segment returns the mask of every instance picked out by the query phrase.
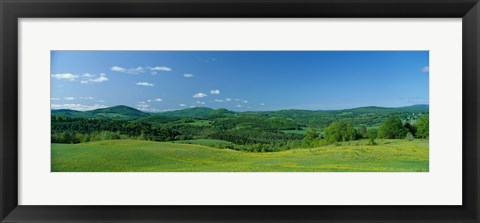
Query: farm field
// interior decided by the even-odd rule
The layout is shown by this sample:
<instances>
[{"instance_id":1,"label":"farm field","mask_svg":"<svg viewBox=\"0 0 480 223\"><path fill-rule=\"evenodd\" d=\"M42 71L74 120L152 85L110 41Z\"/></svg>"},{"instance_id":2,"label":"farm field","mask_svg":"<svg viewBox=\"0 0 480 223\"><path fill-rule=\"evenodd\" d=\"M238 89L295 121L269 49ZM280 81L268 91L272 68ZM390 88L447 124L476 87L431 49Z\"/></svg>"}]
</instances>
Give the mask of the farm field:
<instances>
[{"instance_id":1,"label":"farm field","mask_svg":"<svg viewBox=\"0 0 480 223\"><path fill-rule=\"evenodd\" d=\"M206 140L193 140L173 143L169 142L158 142L138 140L110 140L73 144L52 144L51 159L51 172L429 172L429 151L428 140L418 139L413 140L397 139L379 139L376 145L368 145L368 140L361 140L345 142L313 148L301 148L278 152L264 153L244 152L207 146L210 142Z\"/></svg>"}]
</instances>

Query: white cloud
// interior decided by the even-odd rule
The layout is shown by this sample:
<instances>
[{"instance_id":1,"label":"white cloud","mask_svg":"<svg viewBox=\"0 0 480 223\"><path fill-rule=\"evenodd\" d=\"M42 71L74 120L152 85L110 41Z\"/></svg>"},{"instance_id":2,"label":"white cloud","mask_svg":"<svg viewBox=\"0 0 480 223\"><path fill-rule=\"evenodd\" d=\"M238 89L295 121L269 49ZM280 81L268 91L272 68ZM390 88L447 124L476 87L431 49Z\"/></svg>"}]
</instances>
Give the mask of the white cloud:
<instances>
[{"instance_id":1,"label":"white cloud","mask_svg":"<svg viewBox=\"0 0 480 223\"><path fill-rule=\"evenodd\" d=\"M213 100L216 102L224 102L224 100L216 99Z\"/></svg>"},{"instance_id":2,"label":"white cloud","mask_svg":"<svg viewBox=\"0 0 480 223\"><path fill-rule=\"evenodd\" d=\"M154 108L153 108L149 105L144 102L142 103L143 102L138 102L138 103L135 107L139 110L146 112L160 112L161 110Z\"/></svg>"},{"instance_id":3,"label":"white cloud","mask_svg":"<svg viewBox=\"0 0 480 223\"><path fill-rule=\"evenodd\" d=\"M227 98L224 100L228 102L233 100L230 98Z\"/></svg>"},{"instance_id":4,"label":"white cloud","mask_svg":"<svg viewBox=\"0 0 480 223\"><path fill-rule=\"evenodd\" d=\"M51 98L52 101L62 100L60 98Z\"/></svg>"},{"instance_id":5,"label":"white cloud","mask_svg":"<svg viewBox=\"0 0 480 223\"><path fill-rule=\"evenodd\" d=\"M108 81L108 79L106 76L106 74L102 73L99 75L94 74L86 73L82 75L78 75L70 73L64 73L60 74L52 74L51 77L57 79L62 80L60 79L74 81L80 80L80 83L85 84L92 82L98 83L106 81Z\"/></svg>"},{"instance_id":6,"label":"white cloud","mask_svg":"<svg viewBox=\"0 0 480 223\"><path fill-rule=\"evenodd\" d=\"M60 74L52 74L51 76L56 79L61 79L73 81L77 81L78 78L80 81L80 83L85 84L92 82L96 83L100 83L106 81L108 81L108 79L105 73L102 73L99 75L94 74L86 73L82 75L77 75L70 73L64 73Z\"/></svg>"},{"instance_id":7,"label":"white cloud","mask_svg":"<svg viewBox=\"0 0 480 223\"><path fill-rule=\"evenodd\" d=\"M218 90L211 90L210 93L212 94L216 94L216 95L220 94L220 90L216 89Z\"/></svg>"},{"instance_id":8,"label":"white cloud","mask_svg":"<svg viewBox=\"0 0 480 223\"><path fill-rule=\"evenodd\" d=\"M134 74L139 74L145 72L144 68L140 66L136 68L131 68L127 69L127 73Z\"/></svg>"},{"instance_id":9,"label":"white cloud","mask_svg":"<svg viewBox=\"0 0 480 223\"><path fill-rule=\"evenodd\" d=\"M262 106L266 105L264 103L260 103L261 107Z\"/></svg>"},{"instance_id":10,"label":"white cloud","mask_svg":"<svg viewBox=\"0 0 480 223\"><path fill-rule=\"evenodd\" d=\"M147 102L151 102L153 101L149 99L148 101L147 99Z\"/></svg>"},{"instance_id":11,"label":"white cloud","mask_svg":"<svg viewBox=\"0 0 480 223\"><path fill-rule=\"evenodd\" d=\"M164 101L160 98L156 98L155 100L154 98L154 101L159 102Z\"/></svg>"},{"instance_id":12,"label":"white cloud","mask_svg":"<svg viewBox=\"0 0 480 223\"><path fill-rule=\"evenodd\" d=\"M202 101L196 101L197 104L200 104L204 105L206 103Z\"/></svg>"},{"instance_id":13,"label":"white cloud","mask_svg":"<svg viewBox=\"0 0 480 223\"><path fill-rule=\"evenodd\" d=\"M194 93L193 98L200 98L207 97L207 94L200 92L200 93L195 94Z\"/></svg>"},{"instance_id":14,"label":"white cloud","mask_svg":"<svg viewBox=\"0 0 480 223\"><path fill-rule=\"evenodd\" d=\"M178 106L182 107L186 107L188 105L184 104L181 104Z\"/></svg>"},{"instance_id":15,"label":"white cloud","mask_svg":"<svg viewBox=\"0 0 480 223\"><path fill-rule=\"evenodd\" d=\"M68 109L80 111L94 110L95 109L104 108L108 106L96 104L94 105L72 104L51 104L51 109L55 110L58 109Z\"/></svg>"},{"instance_id":16,"label":"white cloud","mask_svg":"<svg viewBox=\"0 0 480 223\"><path fill-rule=\"evenodd\" d=\"M194 77L194 75L192 74L186 73L188 74L183 74L184 77L189 78Z\"/></svg>"},{"instance_id":17,"label":"white cloud","mask_svg":"<svg viewBox=\"0 0 480 223\"><path fill-rule=\"evenodd\" d=\"M76 98L72 97L65 97L64 100L74 100Z\"/></svg>"},{"instance_id":18,"label":"white cloud","mask_svg":"<svg viewBox=\"0 0 480 223\"><path fill-rule=\"evenodd\" d=\"M107 78L105 73L101 73L98 77L94 76L86 80L88 82L100 83L106 81L110 80Z\"/></svg>"},{"instance_id":19,"label":"white cloud","mask_svg":"<svg viewBox=\"0 0 480 223\"><path fill-rule=\"evenodd\" d=\"M426 66L422 67L421 71L425 73L429 72L429 66Z\"/></svg>"},{"instance_id":20,"label":"white cloud","mask_svg":"<svg viewBox=\"0 0 480 223\"><path fill-rule=\"evenodd\" d=\"M56 79L60 79L58 80L63 79L73 81L77 79L78 77L79 76L71 73L60 73L58 74L51 74L51 78L52 77Z\"/></svg>"},{"instance_id":21,"label":"white cloud","mask_svg":"<svg viewBox=\"0 0 480 223\"><path fill-rule=\"evenodd\" d=\"M114 66L109 69L113 71L120 72L130 74L137 74L144 73L146 69L140 66L135 68L125 68L118 66Z\"/></svg>"},{"instance_id":22,"label":"white cloud","mask_svg":"<svg viewBox=\"0 0 480 223\"><path fill-rule=\"evenodd\" d=\"M135 84L138 86L142 86L153 87L154 85L154 84L147 82L139 82Z\"/></svg>"},{"instance_id":23,"label":"white cloud","mask_svg":"<svg viewBox=\"0 0 480 223\"><path fill-rule=\"evenodd\" d=\"M126 69L122 67L116 66L114 66L110 68L112 71L122 72L126 72Z\"/></svg>"},{"instance_id":24,"label":"white cloud","mask_svg":"<svg viewBox=\"0 0 480 223\"><path fill-rule=\"evenodd\" d=\"M86 100L93 100L96 98L90 97L79 97L79 99Z\"/></svg>"},{"instance_id":25,"label":"white cloud","mask_svg":"<svg viewBox=\"0 0 480 223\"><path fill-rule=\"evenodd\" d=\"M145 107L147 108L136 108L139 110L146 112L161 112L161 110L159 109L154 108L150 107Z\"/></svg>"},{"instance_id":26,"label":"white cloud","mask_svg":"<svg viewBox=\"0 0 480 223\"><path fill-rule=\"evenodd\" d=\"M234 107L238 107L239 108L243 106L241 105L237 105Z\"/></svg>"},{"instance_id":27,"label":"white cloud","mask_svg":"<svg viewBox=\"0 0 480 223\"><path fill-rule=\"evenodd\" d=\"M149 106L150 105L144 104L138 104L134 107L136 107L136 109L146 112L161 112L161 110L159 109L154 108Z\"/></svg>"},{"instance_id":28,"label":"white cloud","mask_svg":"<svg viewBox=\"0 0 480 223\"><path fill-rule=\"evenodd\" d=\"M234 100L234 101L238 101L244 103L248 103L248 100L237 98L235 99Z\"/></svg>"},{"instance_id":29,"label":"white cloud","mask_svg":"<svg viewBox=\"0 0 480 223\"><path fill-rule=\"evenodd\" d=\"M147 108L150 106L146 104L137 104L136 107L139 108Z\"/></svg>"},{"instance_id":30,"label":"white cloud","mask_svg":"<svg viewBox=\"0 0 480 223\"><path fill-rule=\"evenodd\" d=\"M132 74L140 74L149 71L153 74L157 74L157 71L171 71L172 69L168 67L164 66L147 67L137 66L139 67L130 68L126 68L118 66L114 66L110 68L110 70L123 73Z\"/></svg>"},{"instance_id":31,"label":"white cloud","mask_svg":"<svg viewBox=\"0 0 480 223\"><path fill-rule=\"evenodd\" d=\"M136 103L140 104L146 104L146 102L144 101L141 101Z\"/></svg>"},{"instance_id":32,"label":"white cloud","mask_svg":"<svg viewBox=\"0 0 480 223\"><path fill-rule=\"evenodd\" d=\"M86 78L90 77L94 77L95 75L88 73L86 73L81 76L83 77L88 77Z\"/></svg>"},{"instance_id":33,"label":"white cloud","mask_svg":"<svg viewBox=\"0 0 480 223\"><path fill-rule=\"evenodd\" d=\"M147 69L150 69L152 71L172 71L172 69L168 67L162 66L157 66L155 67L147 67Z\"/></svg>"}]
</instances>

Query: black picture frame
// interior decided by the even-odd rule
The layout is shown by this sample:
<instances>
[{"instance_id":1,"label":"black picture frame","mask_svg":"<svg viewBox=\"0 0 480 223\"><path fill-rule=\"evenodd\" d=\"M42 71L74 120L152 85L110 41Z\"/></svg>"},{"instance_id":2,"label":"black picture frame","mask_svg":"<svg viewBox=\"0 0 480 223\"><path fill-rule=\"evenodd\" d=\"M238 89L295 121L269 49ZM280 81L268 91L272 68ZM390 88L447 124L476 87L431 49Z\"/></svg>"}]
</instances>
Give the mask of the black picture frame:
<instances>
[{"instance_id":1,"label":"black picture frame","mask_svg":"<svg viewBox=\"0 0 480 223\"><path fill-rule=\"evenodd\" d=\"M477 0L220 0L119 0L115 1L105 0L0 0L1 71L0 80L0 180L0 222L473 222L479 222L479 166L480 162L479 149L479 130L480 18L480 5ZM18 205L18 154L18 72L18 18L74 18L76 17L89 18L176 17L196 17L225 18L229 17L270 18L317 17L376 18L462 18L463 64L462 84L463 106L463 205L459 206L220 206L30 206Z\"/></svg>"}]
</instances>

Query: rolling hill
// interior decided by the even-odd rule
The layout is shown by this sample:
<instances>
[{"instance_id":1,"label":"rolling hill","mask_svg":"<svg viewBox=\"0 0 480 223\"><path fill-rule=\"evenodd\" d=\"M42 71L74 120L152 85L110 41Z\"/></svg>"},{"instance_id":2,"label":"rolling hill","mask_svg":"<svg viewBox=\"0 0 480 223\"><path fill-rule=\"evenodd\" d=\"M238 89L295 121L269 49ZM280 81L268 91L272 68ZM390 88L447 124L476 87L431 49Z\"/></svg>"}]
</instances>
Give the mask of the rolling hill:
<instances>
[{"instance_id":1,"label":"rolling hill","mask_svg":"<svg viewBox=\"0 0 480 223\"><path fill-rule=\"evenodd\" d=\"M136 140L112 140L75 144L52 144L52 153L51 172L125 172L129 171L138 172L286 172L413 172L429 172L429 159L428 140L385 140L379 141L379 145L374 146L366 145L366 141L357 142L358 146L347 142L336 145L305 149L297 149L273 153L254 153L242 152L225 149L214 148L202 145L165 142L156 142Z\"/></svg>"},{"instance_id":2,"label":"rolling hill","mask_svg":"<svg viewBox=\"0 0 480 223\"><path fill-rule=\"evenodd\" d=\"M215 109L203 107L196 107L194 108L190 108L179 110L165 112L161 113L161 115L169 117L186 118L202 118L208 116L213 113Z\"/></svg>"},{"instance_id":3,"label":"rolling hill","mask_svg":"<svg viewBox=\"0 0 480 223\"><path fill-rule=\"evenodd\" d=\"M97 109L89 111L78 111L66 109L52 110L52 115L65 116L75 118L106 118L129 119L134 119L146 117L150 116L150 114L138 110L124 105L115 106L106 108Z\"/></svg>"},{"instance_id":4,"label":"rolling hill","mask_svg":"<svg viewBox=\"0 0 480 223\"><path fill-rule=\"evenodd\" d=\"M89 113L102 116L116 116L133 118L137 118L149 116L149 114L133 108L127 106L121 105L117 106L116 106L89 111Z\"/></svg>"},{"instance_id":5,"label":"rolling hill","mask_svg":"<svg viewBox=\"0 0 480 223\"><path fill-rule=\"evenodd\" d=\"M58 110L52 110L52 115L65 116L75 118L100 118L123 119L135 119L139 121L150 122L165 123L183 118L202 119L206 119L249 116L261 118L269 118L274 117L283 118L296 121L302 125L321 127L331 122L331 120L346 119L352 119L355 125L359 125L367 123L382 123L389 115L396 115L405 120L415 120L419 115L429 113L429 105L415 105L402 107L392 108L372 106L338 110L296 110L296 109L272 111L256 111L236 112L222 108L216 109L201 107L190 108L159 113L148 113L123 105L111 107L82 112L78 111L64 109Z\"/></svg>"}]
</instances>

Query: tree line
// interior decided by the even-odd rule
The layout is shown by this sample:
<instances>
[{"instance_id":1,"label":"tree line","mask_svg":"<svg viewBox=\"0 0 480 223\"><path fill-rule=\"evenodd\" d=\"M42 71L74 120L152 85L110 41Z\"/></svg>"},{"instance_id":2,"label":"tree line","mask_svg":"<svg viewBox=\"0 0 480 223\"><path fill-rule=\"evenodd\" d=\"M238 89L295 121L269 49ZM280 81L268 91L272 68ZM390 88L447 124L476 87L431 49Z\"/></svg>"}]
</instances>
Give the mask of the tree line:
<instances>
[{"instance_id":1,"label":"tree line","mask_svg":"<svg viewBox=\"0 0 480 223\"><path fill-rule=\"evenodd\" d=\"M303 126L288 118L278 117L235 116L227 117L217 117L210 120L201 120L208 125L195 125L196 119L171 119L160 122L151 122L144 119L130 120L83 118L75 118L53 115L51 121L51 143L77 143L102 140L127 139L134 139L156 141L169 141L199 139L215 139L227 141L232 143L221 147L240 151L261 152L273 152L299 148L306 148L347 141L363 139L369 139L371 145L375 144L376 138L391 139L401 139L428 138L429 118L428 114L422 116L414 122L407 120L403 122L399 116L390 116L378 127L368 127L364 124L354 128L356 121L343 119L332 122L323 129L310 128L306 130L304 135L284 132L284 130L301 130Z\"/></svg>"},{"instance_id":2,"label":"tree line","mask_svg":"<svg viewBox=\"0 0 480 223\"><path fill-rule=\"evenodd\" d=\"M52 143L76 143L103 140L130 138L157 141L166 141L175 140L180 133L174 130L159 124L151 123L120 120L104 119L80 118L70 118L62 116L51 116L51 139Z\"/></svg>"},{"instance_id":3,"label":"tree line","mask_svg":"<svg viewBox=\"0 0 480 223\"><path fill-rule=\"evenodd\" d=\"M362 125L358 128L354 128L352 122L347 120L342 120L334 122L325 128L323 134L321 134L315 129L311 128L306 131L304 137L304 145L317 146L319 145L330 144L338 142L350 141L362 139L369 139L371 144L374 145L377 138L386 139L407 139L411 140L417 138L429 139L429 115L427 114L419 117L419 119L413 124L408 121L404 122L397 116L390 116L377 128L368 128L364 125Z\"/></svg>"}]
</instances>

